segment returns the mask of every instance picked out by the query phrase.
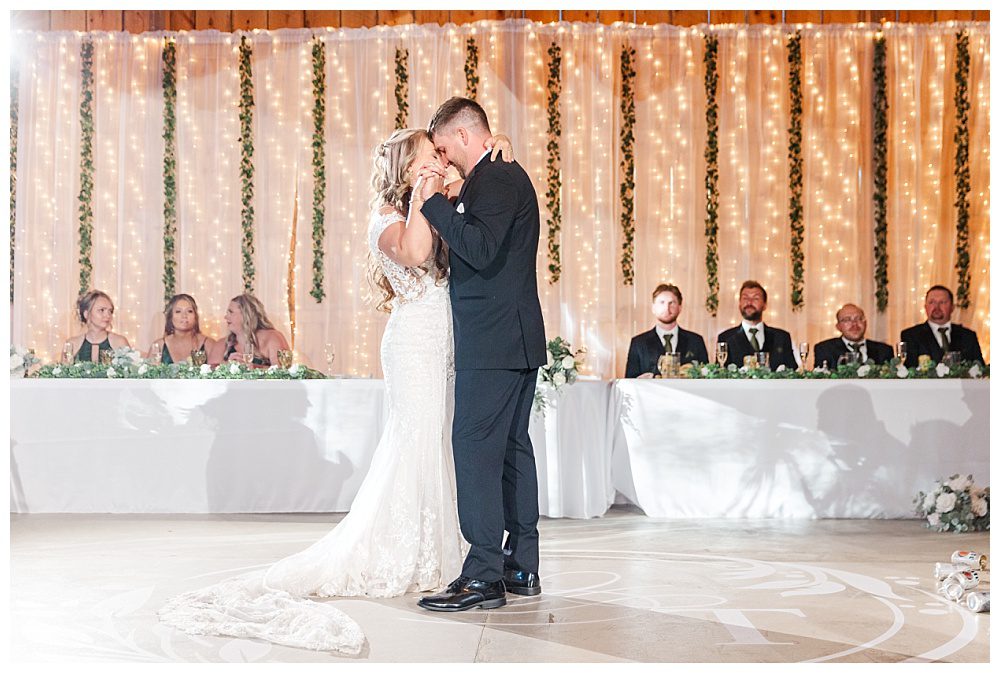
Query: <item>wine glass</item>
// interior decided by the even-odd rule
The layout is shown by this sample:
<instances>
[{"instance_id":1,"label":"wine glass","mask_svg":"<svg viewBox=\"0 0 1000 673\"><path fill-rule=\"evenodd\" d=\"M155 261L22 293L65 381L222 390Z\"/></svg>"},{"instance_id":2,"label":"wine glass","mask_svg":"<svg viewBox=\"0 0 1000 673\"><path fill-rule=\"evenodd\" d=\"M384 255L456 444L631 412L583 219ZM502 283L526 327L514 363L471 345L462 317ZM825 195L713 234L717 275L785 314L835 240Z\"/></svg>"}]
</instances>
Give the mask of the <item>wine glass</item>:
<instances>
[{"instance_id":1,"label":"wine glass","mask_svg":"<svg viewBox=\"0 0 1000 673\"><path fill-rule=\"evenodd\" d=\"M907 356L907 342L901 341L896 344L896 351L898 359L900 364L905 364Z\"/></svg>"},{"instance_id":2,"label":"wine glass","mask_svg":"<svg viewBox=\"0 0 1000 673\"><path fill-rule=\"evenodd\" d=\"M253 364L254 354L254 347L252 343L248 342L245 347L243 353L243 361L246 366L249 367Z\"/></svg>"},{"instance_id":3,"label":"wine glass","mask_svg":"<svg viewBox=\"0 0 1000 673\"><path fill-rule=\"evenodd\" d=\"M324 349L325 359L327 366L327 375L333 375L333 367L335 359L335 350L333 344L326 344Z\"/></svg>"},{"instance_id":4,"label":"wine glass","mask_svg":"<svg viewBox=\"0 0 1000 673\"><path fill-rule=\"evenodd\" d=\"M157 342L152 344L150 351L149 360L151 364L160 364L162 359L162 345Z\"/></svg>"},{"instance_id":5,"label":"wine glass","mask_svg":"<svg viewBox=\"0 0 1000 673\"><path fill-rule=\"evenodd\" d=\"M62 349L63 361L68 364L72 363L75 357L75 353L73 345L71 341L66 341Z\"/></svg>"},{"instance_id":6,"label":"wine glass","mask_svg":"<svg viewBox=\"0 0 1000 673\"><path fill-rule=\"evenodd\" d=\"M112 366L112 355L111 351L103 350L99 352L99 360L100 364L107 366Z\"/></svg>"},{"instance_id":7,"label":"wine glass","mask_svg":"<svg viewBox=\"0 0 1000 673\"><path fill-rule=\"evenodd\" d=\"M277 357L279 366L284 369L288 369L292 365L293 359L293 354L291 350L286 350L282 349L277 351Z\"/></svg>"},{"instance_id":8,"label":"wine glass","mask_svg":"<svg viewBox=\"0 0 1000 673\"><path fill-rule=\"evenodd\" d=\"M207 354L203 347L196 350L192 350L190 355L191 357L192 365L196 367L200 367L207 363Z\"/></svg>"},{"instance_id":9,"label":"wine glass","mask_svg":"<svg viewBox=\"0 0 1000 673\"><path fill-rule=\"evenodd\" d=\"M726 362L728 358L728 345L723 342L719 342L716 346L716 359L720 367L725 367Z\"/></svg>"},{"instance_id":10,"label":"wine glass","mask_svg":"<svg viewBox=\"0 0 1000 673\"><path fill-rule=\"evenodd\" d=\"M756 359L758 367L766 368L770 368L770 364L769 359L770 353L766 351L758 351L756 354Z\"/></svg>"},{"instance_id":11,"label":"wine glass","mask_svg":"<svg viewBox=\"0 0 1000 673\"><path fill-rule=\"evenodd\" d=\"M798 353L800 357L800 367L803 372L806 368L806 363L809 351L809 346L808 342L798 342Z\"/></svg>"}]
</instances>

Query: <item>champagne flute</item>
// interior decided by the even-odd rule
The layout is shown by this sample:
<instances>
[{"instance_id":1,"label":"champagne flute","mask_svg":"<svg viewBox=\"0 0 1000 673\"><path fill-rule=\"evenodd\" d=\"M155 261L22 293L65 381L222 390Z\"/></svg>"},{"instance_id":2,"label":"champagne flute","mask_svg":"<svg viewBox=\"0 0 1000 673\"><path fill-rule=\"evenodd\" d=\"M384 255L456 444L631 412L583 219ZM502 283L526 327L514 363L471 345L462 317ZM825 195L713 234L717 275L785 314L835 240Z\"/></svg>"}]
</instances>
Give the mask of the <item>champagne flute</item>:
<instances>
[{"instance_id":1,"label":"champagne flute","mask_svg":"<svg viewBox=\"0 0 1000 673\"><path fill-rule=\"evenodd\" d=\"M718 342L716 348L716 359L720 367L725 367L728 356L728 345L723 342Z\"/></svg>"},{"instance_id":2,"label":"champagne flute","mask_svg":"<svg viewBox=\"0 0 1000 673\"><path fill-rule=\"evenodd\" d=\"M72 342L66 341L64 344L62 353L63 357L63 361L67 364L71 364L74 360L75 354L74 348Z\"/></svg>"},{"instance_id":3,"label":"champagne flute","mask_svg":"<svg viewBox=\"0 0 1000 673\"><path fill-rule=\"evenodd\" d=\"M243 355L243 360L244 364L248 367L252 366L254 357L254 347L252 343L248 341L244 348Z\"/></svg>"},{"instance_id":4,"label":"champagne flute","mask_svg":"<svg viewBox=\"0 0 1000 673\"><path fill-rule=\"evenodd\" d=\"M899 363L905 366L905 363L907 355L907 342L901 341L896 344L896 348L897 356Z\"/></svg>"},{"instance_id":5,"label":"champagne flute","mask_svg":"<svg viewBox=\"0 0 1000 673\"><path fill-rule=\"evenodd\" d=\"M327 368L327 374L332 376L333 372L333 368L335 357L335 352L333 344L326 344L324 351Z\"/></svg>"},{"instance_id":6,"label":"champagne flute","mask_svg":"<svg viewBox=\"0 0 1000 673\"><path fill-rule=\"evenodd\" d=\"M800 367L803 372L806 368L806 363L809 351L809 346L808 342L798 342L798 353L800 357Z\"/></svg>"},{"instance_id":7,"label":"champagne flute","mask_svg":"<svg viewBox=\"0 0 1000 673\"><path fill-rule=\"evenodd\" d=\"M151 364L160 364L162 360L162 347L159 342L152 344L150 351L150 355L149 359Z\"/></svg>"}]
</instances>

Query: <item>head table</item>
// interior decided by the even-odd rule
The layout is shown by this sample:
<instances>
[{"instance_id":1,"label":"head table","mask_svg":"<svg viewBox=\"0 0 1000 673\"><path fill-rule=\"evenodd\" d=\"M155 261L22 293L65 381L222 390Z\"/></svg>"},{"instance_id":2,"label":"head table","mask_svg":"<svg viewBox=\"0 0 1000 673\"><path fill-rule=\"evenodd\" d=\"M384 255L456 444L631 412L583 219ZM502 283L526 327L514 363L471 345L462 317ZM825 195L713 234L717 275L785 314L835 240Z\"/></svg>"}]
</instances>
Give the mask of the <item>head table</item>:
<instances>
[{"instance_id":1,"label":"head table","mask_svg":"<svg viewBox=\"0 0 1000 673\"><path fill-rule=\"evenodd\" d=\"M897 518L913 516L912 496L953 473L973 474L980 485L989 484L989 380L639 380L610 381L579 381L558 391L542 389L548 408L532 417L530 429L538 469L540 511L544 516L584 518L602 515L616 500L632 502L654 517L809 518ZM346 512L368 469L387 417L384 382L376 379L281 380L11 380L11 512L216 513L239 512Z\"/></svg>"}]
</instances>

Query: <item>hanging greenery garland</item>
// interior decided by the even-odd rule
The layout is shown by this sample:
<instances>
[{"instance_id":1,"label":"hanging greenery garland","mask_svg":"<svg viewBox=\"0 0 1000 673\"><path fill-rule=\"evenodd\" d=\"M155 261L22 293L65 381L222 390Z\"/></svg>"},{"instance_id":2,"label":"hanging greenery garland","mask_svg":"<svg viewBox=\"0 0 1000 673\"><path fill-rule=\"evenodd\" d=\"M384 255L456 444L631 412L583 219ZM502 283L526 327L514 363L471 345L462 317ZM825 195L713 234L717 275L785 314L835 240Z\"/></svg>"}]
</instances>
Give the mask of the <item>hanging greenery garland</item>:
<instances>
[{"instance_id":1,"label":"hanging greenery garland","mask_svg":"<svg viewBox=\"0 0 1000 673\"><path fill-rule=\"evenodd\" d=\"M320 304L325 296L324 286L325 195L326 189L325 146L325 46L321 39L317 37L312 44L313 86L313 115L314 129L312 140L313 192L312 224L313 260L313 272L311 296Z\"/></svg>"},{"instance_id":2,"label":"hanging greenery garland","mask_svg":"<svg viewBox=\"0 0 1000 673\"><path fill-rule=\"evenodd\" d=\"M964 30L956 34L956 62L954 99L956 108L956 129L954 134L955 148L955 206L957 211L956 260L955 267L958 273L958 285L956 295L956 305L961 308L968 308L970 304L970 263L969 240L970 200L971 183L969 157L969 144L970 140L969 123L970 100L968 88L970 69L969 32Z\"/></svg>"},{"instance_id":3,"label":"hanging greenery garland","mask_svg":"<svg viewBox=\"0 0 1000 673\"><path fill-rule=\"evenodd\" d=\"M706 310L713 316L717 315L719 303L718 252L718 209L719 205L718 128L718 106L717 99L718 77L718 38L711 35L705 35L704 42L705 85L706 99L706 145L705 149L706 169L705 183L706 191L706 214L705 225L706 247L706 265L708 292L706 299Z\"/></svg>"},{"instance_id":4,"label":"hanging greenery garland","mask_svg":"<svg viewBox=\"0 0 1000 673\"><path fill-rule=\"evenodd\" d=\"M93 268L91 259L92 253L93 219L93 179L94 171L93 148L94 129L93 110L94 87L93 68L94 45L90 39L85 39L81 46L81 97L80 110L81 140L79 210L80 266L80 296L91 289Z\"/></svg>"},{"instance_id":5,"label":"hanging greenery garland","mask_svg":"<svg viewBox=\"0 0 1000 673\"><path fill-rule=\"evenodd\" d=\"M407 124L408 110L408 49L397 48L395 52L395 94L397 106L397 112L395 120L395 130L406 128Z\"/></svg>"},{"instance_id":6,"label":"hanging greenery garland","mask_svg":"<svg viewBox=\"0 0 1000 673\"><path fill-rule=\"evenodd\" d=\"M888 85L886 63L886 40L884 35L879 33L874 40L873 71L874 96L873 107L873 142L874 188L873 197L875 246L874 251L875 265L876 305L879 312L884 313L888 306L889 292L887 238L888 223L887 212L887 187L888 147L887 142L888 120Z\"/></svg>"},{"instance_id":7,"label":"hanging greenery garland","mask_svg":"<svg viewBox=\"0 0 1000 673\"><path fill-rule=\"evenodd\" d=\"M635 79L636 73L634 63L636 52L632 46L624 45L621 54L621 72L622 84L620 108L622 115L622 123L620 133L622 157L620 164L622 179L620 187L621 214L620 218L623 234L621 265L624 285L632 285L634 281L634 239L635 233L634 210L635 164L634 151L635 99Z\"/></svg>"},{"instance_id":8,"label":"hanging greenery garland","mask_svg":"<svg viewBox=\"0 0 1000 673\"><path fill-rule=\"evenodd\" d=\"M177 214L176 210L177 190L177 150L176 129L177 121L176 112L177 98L176 43L173 39L167 39L162 53L163 73L162 87L164 100L163 127L164 150L163 167L164 200L163 207L163 254L164 266L163 270L164 300L166 304L176 292L176 254Z\"/></svg>"},{"instance_id":9,"label":"hanging greenery garland","mask_svg":"<svg viewBox=\"0 0 1000 673\"><path fill-rule=\"evenodd\" d=\"M561 91L561 48L556 42L552 42L548 50L547 109L547 149L548 153L547 166L547 187L546 196L549 213L548 241L550 284L558 283L561 273L561 252L559 242L559 236L561 229L561 159L560 155L561 121L559 102Z\"/></svg>"},{"instance_id":10,"label":"hanging greenery garland","mask_svg":"<svg viewBox=\"0 0 1000 673\"><path fill-rule=\"evenodd\" d=\"M797 31L787 39L787 58L789 66L790 120L788 131L789 191L790 256L792 267L790 297L793 311L801 311L804 305L804 228L802 195L803 185L802 132L803 98L801 83L802 71L801 31Z\"/></svg>"},{"instance_id":11,"label":"hanging greenery garland","mask_svg":"<svg viewBox=\"0 0 1000 673\"><path fill-rule=\"evenodd\" d=\"M252 46L245 35L240 40L239 55L240 97L240 117L241 129L240 133L241 155L240 171L242 186L242 212L241 217L243 236L242 241L243 275L244 290L252 294L254 288L255 273L254 258L254 210L253 206L254 188L254 172L253 115L254 101L251 62Z\"/></svg>"},{"instance_id":12,"label":"hanging greenery garland","mask_svg":"<svg viewBox=\"0 0 1000 673\"><path fill-rule=\"evenodd\" d=\"M475 38L469 37L466 43L466 56L465 65L466 87L466 97L476 101L479 79L478 73L479 59L479 53Z\"/></svg>"},{"instance_id":13,"label":"hanging greenery garland","mask_svg":"<svg viewBox=\"0 0 1000 673\"><path fill-rule=\"evenodd\" d=\"M19 70L14 60L11 67L10 98L10 301L14 301L15 263L16 204L17 166L18 101L19 92L18 87Z\"/></svg>"}]
</instances>

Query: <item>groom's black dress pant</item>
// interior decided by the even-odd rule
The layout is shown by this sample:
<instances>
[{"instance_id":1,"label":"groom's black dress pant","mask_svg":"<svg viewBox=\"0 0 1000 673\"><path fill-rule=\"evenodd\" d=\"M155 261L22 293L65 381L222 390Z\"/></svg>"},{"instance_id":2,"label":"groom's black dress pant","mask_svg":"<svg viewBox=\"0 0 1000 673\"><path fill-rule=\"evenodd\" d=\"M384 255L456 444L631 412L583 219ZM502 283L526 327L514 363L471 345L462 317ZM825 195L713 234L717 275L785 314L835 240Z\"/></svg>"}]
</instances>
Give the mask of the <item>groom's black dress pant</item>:
<instances>
[{"instance_id":1,"label":"groom's black dress pant","mask_svg":"<svg viewBox=\"0 0 1000 673\"><path fill-rule=\"evenodd\" d=\"M462 575L485 581L499 580L505 567L538 573L538 507L537 478L532 445L528 433L528 424L534 397L537 369L517 370L457 370L455 387L455 411L452 437L458 496L458 511L462 534L472 547L463 565ZM506 560L502 546L504 529L508 532Z\"/></svg>"}]
</instances>

